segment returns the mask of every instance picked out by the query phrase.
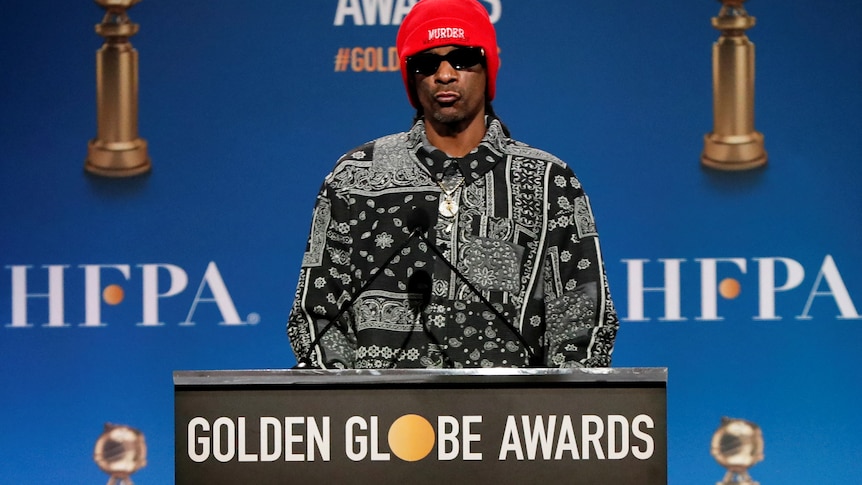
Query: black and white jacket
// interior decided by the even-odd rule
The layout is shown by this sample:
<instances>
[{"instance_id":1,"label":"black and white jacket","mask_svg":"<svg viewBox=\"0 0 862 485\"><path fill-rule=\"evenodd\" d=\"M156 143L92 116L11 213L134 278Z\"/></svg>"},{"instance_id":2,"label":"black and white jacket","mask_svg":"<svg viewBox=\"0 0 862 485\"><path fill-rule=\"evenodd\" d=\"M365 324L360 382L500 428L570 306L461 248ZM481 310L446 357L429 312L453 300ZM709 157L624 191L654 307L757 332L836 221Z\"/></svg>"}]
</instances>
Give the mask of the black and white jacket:
<instances>
[{"instance_id":1,"label":"black and white jacket","mask_svg":"<svg viewBox=\"0 0 862 485\"><path fill-rule=\"evenodd\" d=\"M319 192L295 298L287 329L296 358L310 357L315 366L336 368L463 367L596 367L609 366L619 323L610 297L596 227L587 196L571 169L556 157L507 137L499 121L490 117L486 134L479 146L464 158L453 159L429 145L421 119L408 132L386 136L350 151L340 159ZM314 349L309 348L343 305L350 306L342 319L328 329ZM429 230L426 240L410 236L418 213ZM457 205L456 212L442 206L448 195ZM365 291L356 293L377 271L382 271ZM430 282L430 290L418 289L415 281ZM460 271L454 273L434 249ZM391 263L381 269L382 263L394 254Z\"/></svg>"}]
</instances>

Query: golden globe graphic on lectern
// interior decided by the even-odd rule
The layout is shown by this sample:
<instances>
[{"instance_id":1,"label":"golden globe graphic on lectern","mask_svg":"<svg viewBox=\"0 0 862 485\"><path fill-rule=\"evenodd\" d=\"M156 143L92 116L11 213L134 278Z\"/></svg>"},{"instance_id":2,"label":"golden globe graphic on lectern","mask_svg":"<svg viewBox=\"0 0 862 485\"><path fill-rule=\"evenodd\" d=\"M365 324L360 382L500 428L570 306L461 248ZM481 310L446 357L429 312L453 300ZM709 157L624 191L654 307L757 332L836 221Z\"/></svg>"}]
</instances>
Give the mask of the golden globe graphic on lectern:
<instances>
[{"instance_id":1,"label":"golden globe graphic on lectern","mask_svg":"<svg viewBox=\"0 0 862 485\"><path fill-rule=\"evenodd\" d=\"M97 137L89 142L85 170L93 174L110 177L128 177L148 172L151 168L151 162L148 156L146 141L138 136L138 55L128 39L138 32L139 26L129 20L125 11L141 0L95 0L106 12L101 23L95 26L96 32L106 40L97 52L96 61L97 95Z\"/></svg>"},{"instance_id":2,"label":"golden globe graphic on lectern","mask_svg":"<svg viewBox=\"0 0 862 485\"><path fill-rule=\"evenodd\" d=\"M749 15L743 6L746 0L718 0L723 4L718 16L712 18L712 25L722 33L713 46L712 68L713 80L713 131L705 136L704 147L700 160L704 166L721 170L746 170L764 166L767 162L763 135L754 128L754 99L755 57L754 46L744 32L755 25L755 18Z\"/></svg>"}]
</instances>

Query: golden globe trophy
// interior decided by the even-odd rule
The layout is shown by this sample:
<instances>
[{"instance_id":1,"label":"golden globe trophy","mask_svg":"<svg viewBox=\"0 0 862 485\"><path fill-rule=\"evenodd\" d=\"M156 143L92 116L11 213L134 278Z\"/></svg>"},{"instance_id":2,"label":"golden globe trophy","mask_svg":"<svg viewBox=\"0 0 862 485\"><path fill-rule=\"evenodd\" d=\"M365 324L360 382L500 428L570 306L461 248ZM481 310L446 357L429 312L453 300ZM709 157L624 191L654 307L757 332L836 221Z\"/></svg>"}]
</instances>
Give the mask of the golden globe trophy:
<instances>
[{"instance_id":1,"label":"golden globe trophy","mask_svg":"<svg viewBox=\"0 0 862 485\"><path fill-rule=\"evenodd\" d=\"M130 476L135 472L146 465L146 459L147 451L144 436L141 432L128 426L107 423L102 434L97 440L94 451L94 460L101 470L110 475L107 485L133 485Z\"/></svg>"},{"instance_id":2,"label":"golden globe trophy","mask_svg":"<svg viewBox=\"0 0 862 485\"><path fill-rule=\"evenodd\" d=\"M112 177L128 177L148 172L151 168L151 162L148 156L146 141L138 136L138 55L128 39L138 32L139 26L129 20L125 11L141 0L95 0L106 12L102 22L94 27L96 32L106 40L97 52L96 61L97 95L97 137L89 142L85 170L96 175Z\"/></svg>"},{"instance_id":3,"label":"golden globe trophy","mask_svg":"<svg viewBox=\"0 0 862 485\"><path fill-rule=\"evenodd\" d=\"M701 161L704 166L721 170L748 170L767 164L767 155L764 148L764 136L754 129L754 85L755 61L754 46L744 32L755 25L755 18L748 15L742 4L747 0L718 0L723 4L718 16L712 18L712 25L722 33L713 47L712 69L713 73L713 131L706 135Z\"/></svg>"},{"instance_id":4,"label":"golden globe trophy","mask_svg":"<svg viewBox=\"0 0 862 485\"><path fill-rule=\"evenodd\" d=\"M718 463L728 470L723 480L715 485L759 485L759 482L754 481L749 475L747 471L750 467L763 460L764 441L760 427L752 422L740 419L733 419L724 417L720 426L713 436L711 444L711 453Z\"/></svg>"}]
</instances>

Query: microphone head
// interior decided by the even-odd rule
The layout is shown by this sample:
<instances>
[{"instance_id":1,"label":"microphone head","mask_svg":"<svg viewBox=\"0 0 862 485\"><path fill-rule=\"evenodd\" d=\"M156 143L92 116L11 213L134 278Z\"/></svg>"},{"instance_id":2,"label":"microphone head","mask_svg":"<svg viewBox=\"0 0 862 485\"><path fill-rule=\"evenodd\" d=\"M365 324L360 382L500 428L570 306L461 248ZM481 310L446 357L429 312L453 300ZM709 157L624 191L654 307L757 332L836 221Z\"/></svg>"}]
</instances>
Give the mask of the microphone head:
<instances>
[{"instance_id":1,"label":"microphone head","mask_svg":"<svg viewBox=\"0 0 862 485\"><path fill-rule=\"evenodd\" d=\"M412 232L417 231L421 233L426 233L430 226L430 217L428 213L425 209L420 207L421 208L415 208L412 212L406 219L406 227Z\"/></svg>"}]
</instances>

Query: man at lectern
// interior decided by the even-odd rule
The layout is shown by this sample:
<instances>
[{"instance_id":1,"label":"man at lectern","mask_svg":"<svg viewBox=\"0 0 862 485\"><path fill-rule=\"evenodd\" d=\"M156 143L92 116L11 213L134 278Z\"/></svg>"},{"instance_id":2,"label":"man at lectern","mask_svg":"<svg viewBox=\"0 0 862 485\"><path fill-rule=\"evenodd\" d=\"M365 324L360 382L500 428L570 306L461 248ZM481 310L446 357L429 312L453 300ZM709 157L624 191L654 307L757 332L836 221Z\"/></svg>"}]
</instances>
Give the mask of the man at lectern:
<instances>
[{"instance_id":1,"label":"man at lectern","mask_svg":"<svg viewBox=\"0 0 862 485\"><path fill-rule=\"evenodd\" d=\"M287 330L299 366L338 368L608 367L619 323L610 297L594 219L587 196L572 170L555 156L514 140L492 109L499 64L495 30L484 7L476 0L420 0L403 20L396 41L402 76L410 102L418 112L408 132L385 136L345 153L324 181L315 206L311 230Z\"/></svg>"}]
</instances>

